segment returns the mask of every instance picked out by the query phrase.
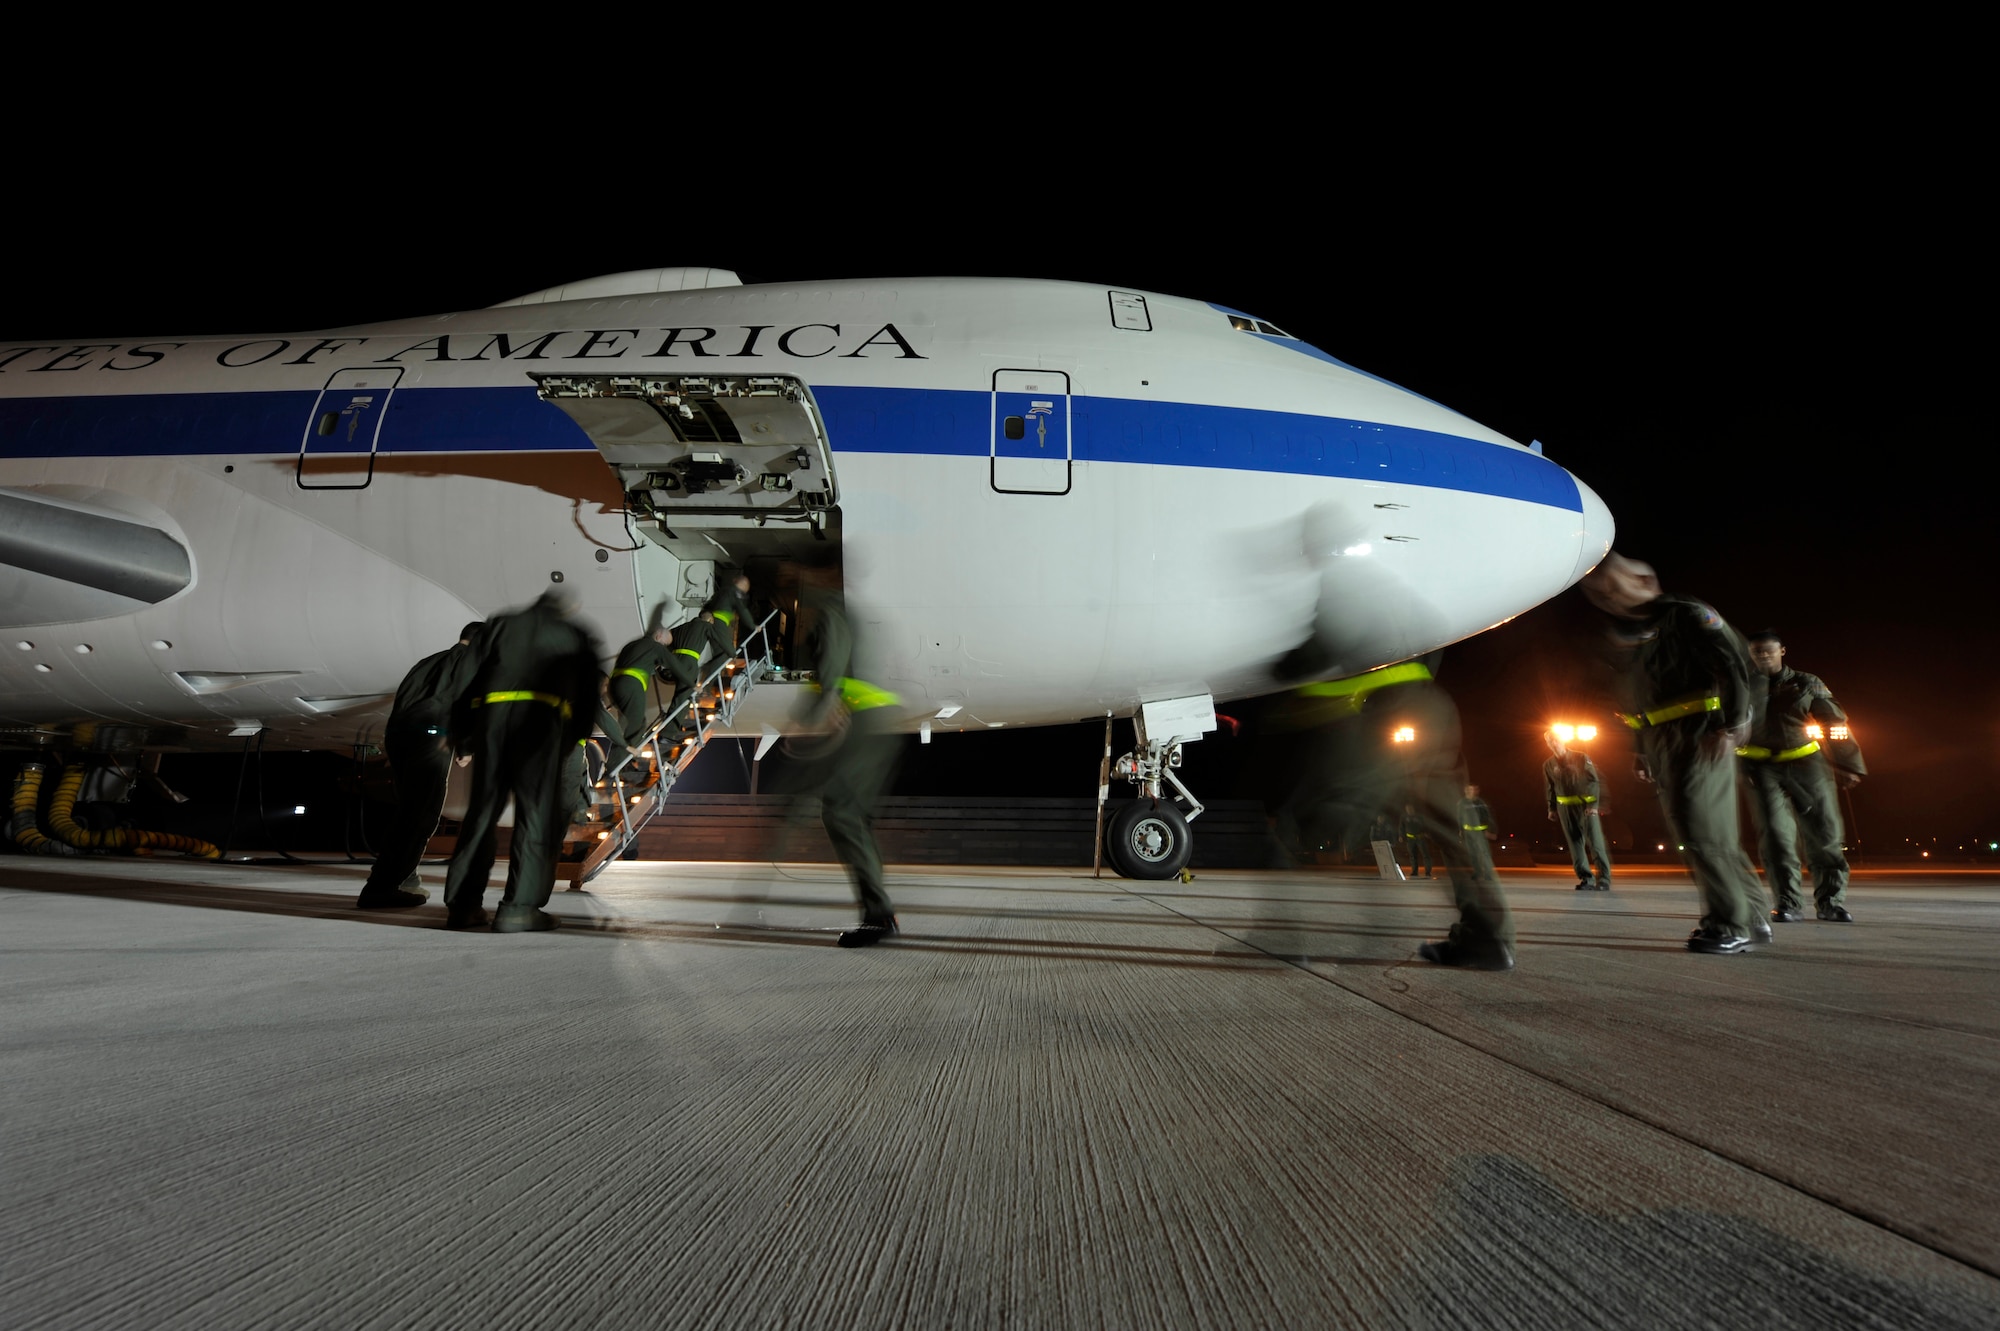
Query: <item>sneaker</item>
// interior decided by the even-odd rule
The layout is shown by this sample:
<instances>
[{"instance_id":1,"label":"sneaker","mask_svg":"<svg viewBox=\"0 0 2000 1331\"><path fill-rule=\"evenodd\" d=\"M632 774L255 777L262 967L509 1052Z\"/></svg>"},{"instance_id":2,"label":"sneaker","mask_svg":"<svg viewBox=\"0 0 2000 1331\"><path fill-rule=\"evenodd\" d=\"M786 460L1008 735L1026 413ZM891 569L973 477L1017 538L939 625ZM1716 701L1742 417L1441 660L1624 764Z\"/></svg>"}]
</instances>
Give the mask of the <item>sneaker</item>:
<instances>
[{"instance_id":1,"label":"sneaker","mask_svg":"<svg viewBox=\"0 0 2000 1331\"><path fill-rule=\"evenodd\" d=\"M1690 935L1686 943L1687 951L1718 955L1729 955L1745 951L1751 946L1751 940L1718 929L1706 928L1697 928Z\"/></svg>"},{"instance_id":2,"label":"sneaker","mask_svg":"<svg viewBox=\"0 0 2000 1331\"><path fill-rule=\"evenodd\" d=\"M1803 914L1795 910L1780 909L1770 912L1771 921L1779 923L1799 922L1803 920Z\"/></svg>"},{"instance_id":3,"label":"sneaker","mask_svg":"<svg viewBox=\"0 0 2000 1331\"><path fill-rule=\"evenodd\" d=\"M1751 928L1751 940L1758 944L1770 944L1773 940L1773 932L1769 923L1761 920L1753 921Z\"/></svg>"},{"instance_id":4,"label":"sneaker","mask_svg":"<svg viewBox=\"0 0 2000 1331\"><path fill-rule=\"evenodd\" d=\"M464 910L451 910L448 914L445 928L463 930L485 928L488 923L488 915L481 906L474 906Z\"/></svg>"},{"instance_id":5,"label":"sneaker","mask_svg":"<svg viewBox=\"0 0 2000 1331\"><path fill-rule=\"evenodd\" d=\"M1514 968L1514 959L1511 951L1505 944L1494 942L1478 945L1469 945L1450 939L1421 944L1417 954L1424 960L1438 965L1485 971L1508 971Z\"/></svg>"},{"instance_id":6,"label":"sneaker","mask_svg":"<svg viewBox=\"0 0 2000 1331\"><path fill-rule=\"evenodd\" d=\"M1595 890L1594 885L1591 880L1584 879L1577 882L1574 890L1579 891L1588 891Z\"/></svg>"},{"instance_id":7,"label":"sneaker","mask_svg":"<svg viewBox=\"0 0 2000 1331\"><path fill-rule=\"evenodd\" d=\"M1817 916L1819 920L1832 922L1849 923L1853 922L1853 916L1845 907L1836 905L1822 905L1817 908Z\"/></svg>"}]
</instances>

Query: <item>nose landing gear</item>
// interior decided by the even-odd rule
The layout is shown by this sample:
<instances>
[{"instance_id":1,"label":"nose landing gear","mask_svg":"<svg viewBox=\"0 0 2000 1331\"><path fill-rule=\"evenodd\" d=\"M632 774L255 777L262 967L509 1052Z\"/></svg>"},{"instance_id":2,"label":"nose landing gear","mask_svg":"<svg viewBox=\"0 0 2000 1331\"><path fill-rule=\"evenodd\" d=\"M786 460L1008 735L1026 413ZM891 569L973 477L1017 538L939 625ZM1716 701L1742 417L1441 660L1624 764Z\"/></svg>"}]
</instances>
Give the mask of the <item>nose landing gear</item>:
<instances>
[{"instance_id":1,"label":"nose landing gear","mask_svg":"<svg viewBox=\"0 0 2000 1331\"><path fill-rule=\"evenodd\" d=\"M1184 872L1192 853L1192 835L1189 824L1205 810L1173 771L1181 765L1181 745L1215 728L1212 699L1205 695L1142 705L1134 720L1138 743L1136 749L1117 760L1110 772L1137 785L1139 797L1118 807L1105 826L1104 855L1116 873L1128 878L1158 881L1173 878ZM1175 798L1188 805L1185 814ZM1172 787L1172 794L1163 793L1163 785Z\"/></svg>"}]
</instances>

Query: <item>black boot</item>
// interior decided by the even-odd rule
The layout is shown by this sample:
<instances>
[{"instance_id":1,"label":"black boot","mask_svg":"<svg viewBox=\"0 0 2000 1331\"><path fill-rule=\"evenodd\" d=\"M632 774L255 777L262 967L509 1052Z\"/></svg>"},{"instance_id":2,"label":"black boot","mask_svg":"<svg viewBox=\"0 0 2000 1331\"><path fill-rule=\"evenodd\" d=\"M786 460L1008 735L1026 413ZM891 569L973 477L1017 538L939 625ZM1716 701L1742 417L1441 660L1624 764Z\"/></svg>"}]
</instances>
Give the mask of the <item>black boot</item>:
<instances>
[{"instance_id":1,"label":"black boot","mask_svg":"<svg viewBox=\"0 0 2000 1331\"><path fill-rule=\"evenodd\" d=\"M1421 944L1417 953L1422 959L1439 965L1485 971L1506 971L1514 968L1514 959L1510 948L1497 941L1469 944L1450 939Z\"/></svg>"},{"instance_id":2,"label":"black boot","mask_svg":"<svg viewBox=\"0 0 2000 1331\"><path fill-rule=\"evenodd\" d=\"M870 920L865 920L855 928L843 932L838 938L838 946L845 948L858 948L872 946L898 934L899 930L894 915Z\"/></svg>"}]
</instances>

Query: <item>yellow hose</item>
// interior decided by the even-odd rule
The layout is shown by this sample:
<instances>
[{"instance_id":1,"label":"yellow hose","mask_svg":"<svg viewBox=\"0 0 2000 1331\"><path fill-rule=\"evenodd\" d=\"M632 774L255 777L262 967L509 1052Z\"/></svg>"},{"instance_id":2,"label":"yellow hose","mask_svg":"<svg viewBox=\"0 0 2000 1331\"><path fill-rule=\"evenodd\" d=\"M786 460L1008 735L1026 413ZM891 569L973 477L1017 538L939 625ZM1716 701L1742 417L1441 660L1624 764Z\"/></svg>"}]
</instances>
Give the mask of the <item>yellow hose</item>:
<instances>
[{"instance_id":1,"label":"yellow hose","mask_svg":"<svg viewBox=\"0 0 2000 1331\"><path fill-rule=\"evenodd\" d=\"M198 839L179 835L119 828L103 832L92 831L76 823L73 817L74 804L87 772L82 765L67 768L52 797L49 816L51 830L63 841L80 850L127 850L139 853L158 851L175 851L206 859L220 859L220 850L213 845Z\"/></svg>"},{"instance_id":2,"label":"yellow hose","mask_svg":"<svg viewBox=\"0 0 2000 1331\"><path fill-rule=\"evenodd\" d=\"M75 848L49 837L39 830L37 815L40 792L44 771L40 764L30 762L23 765L14 780L9 828L11 837L28 853L47 855L74 856L82 853Z\"/></svg>"}]
</instances>

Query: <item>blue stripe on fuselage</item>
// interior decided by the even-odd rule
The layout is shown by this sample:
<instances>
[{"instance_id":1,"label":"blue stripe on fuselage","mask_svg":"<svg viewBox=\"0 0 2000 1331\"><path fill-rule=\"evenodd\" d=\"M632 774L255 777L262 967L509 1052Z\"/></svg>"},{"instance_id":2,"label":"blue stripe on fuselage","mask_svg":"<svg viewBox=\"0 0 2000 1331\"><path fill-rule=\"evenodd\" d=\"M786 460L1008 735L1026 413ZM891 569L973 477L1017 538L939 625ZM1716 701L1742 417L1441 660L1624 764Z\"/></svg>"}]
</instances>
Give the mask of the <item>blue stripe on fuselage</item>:
<instances>
[{"instance_id":1,"label":"blue stripe on fuselage","mask_svg":"<svg viewBox=\"0 0 2000 1331\"><path fill-rule=\"evenodd\" d=\"M1443 488L1524 500L1577 512L1583 509L1575 482L1561 467L1535 454L1463 437L1400 426L1304 414L1133 399L1078 397L1073 400L1073 456L1079 460L1218 468L1337 477ZM989 394L948 390L890 390L828 386L813 389L838 451L987 456L992 432Z\"/></svg>"},{"instance_id":2,"label":"blue stripe on fuselage","mask_svg":"<svg viewBox=\"0 0 2000 1331\"><path fill-rule=\"evenodd\" d=\"M1460 490L1582 511L1576 485L1562 468L1532 453L1438 432L1323 416L1134 399L1078 397L1072 401L1074 454L1077 460L1216 468L1337 477ZM300 448L316 391L0 399L0 459L294 453ZM590 440L568 417L526 388L399 388L388 407L378 444L381 454L407 453L589 450ZM835 451L983 457L991 450L991 395L977 391L824 386L814 388Z\"/></svg>"}]
</instances>

